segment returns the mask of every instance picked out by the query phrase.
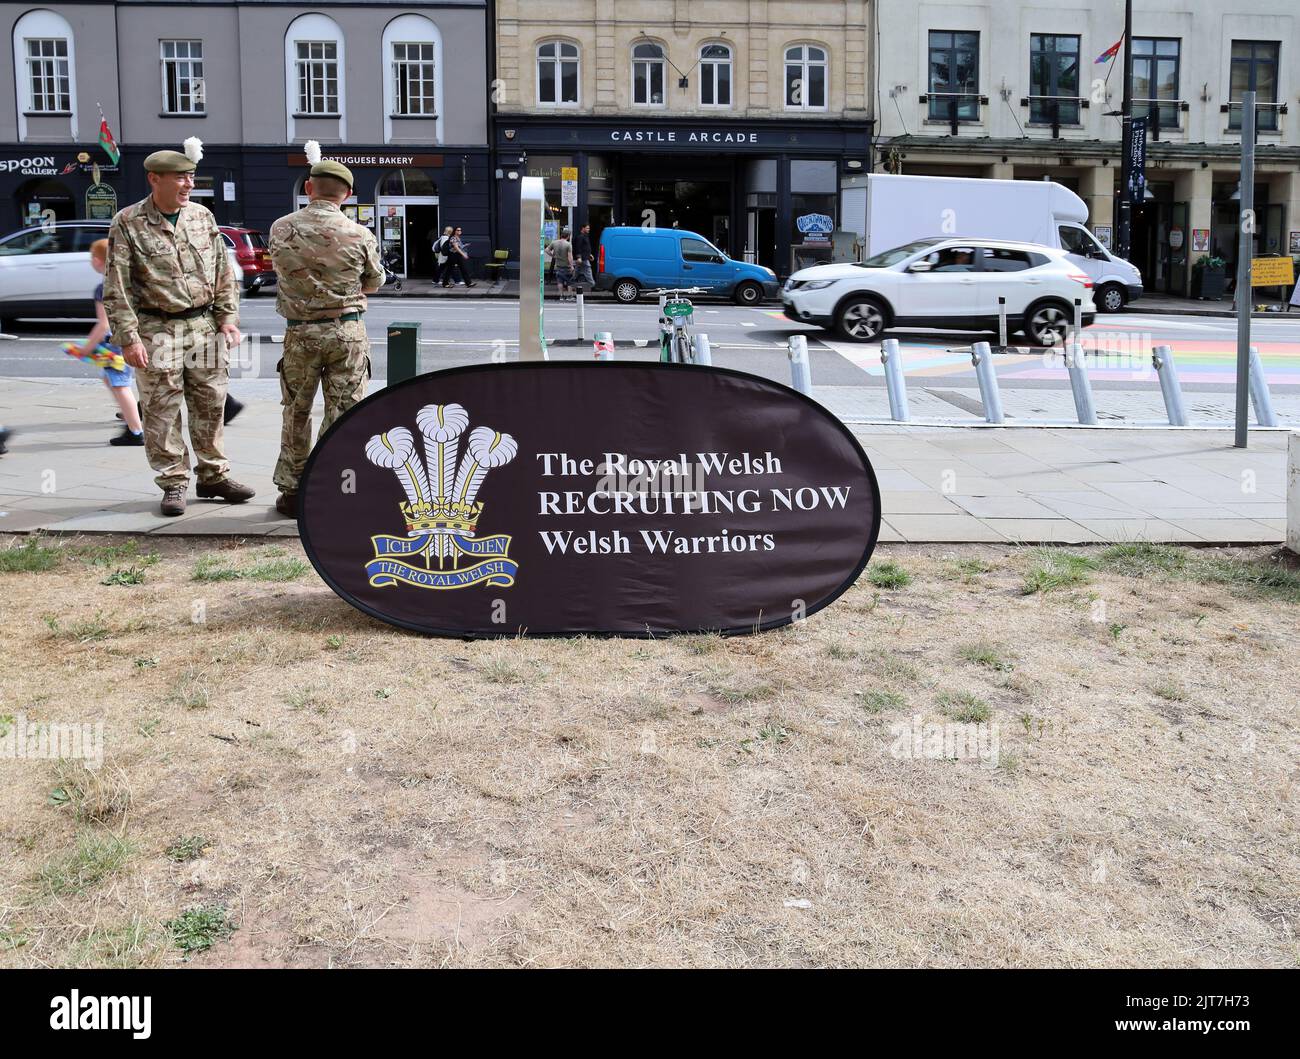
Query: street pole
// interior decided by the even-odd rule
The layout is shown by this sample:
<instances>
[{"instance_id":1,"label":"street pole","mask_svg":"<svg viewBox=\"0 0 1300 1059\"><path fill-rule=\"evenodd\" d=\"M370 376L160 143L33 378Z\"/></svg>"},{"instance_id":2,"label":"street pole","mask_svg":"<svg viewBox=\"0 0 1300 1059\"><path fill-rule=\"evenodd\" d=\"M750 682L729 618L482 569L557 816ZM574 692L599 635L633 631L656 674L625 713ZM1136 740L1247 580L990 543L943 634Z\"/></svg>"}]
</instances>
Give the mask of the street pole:
<instances>
[{"instance_id":1,"label":"street pole","mask_svg":"<svg viewBox=\"0 0 1300 1059\"><path fill-rule=\"evenodd\" d=\"M1125 21L1123 41L1123 90L1121 112L1121 166L1119 212L1117 227L1117 256L1128 261L1131 256L1131 219L1130 184L1132 169L1130 143L1132 115L1132 57L1131 44L1132 22L1132 0L1125 0Z\"/></svg>"},{"instance_id":2,"label":"street pole","mask_svg":"<svg viewBox=\"0 0 1300 1059\"><path fill-rule=\"evenodd\" d=\"M1251 313L1252 304L1251 269L1255 223L1254 212L1254 168L1256 116L1256 91L1244 91L1242 101L1239 235L1236 287L1237 334L1238 334L1234 447L1247 448Z\"/></svg>"}]
</instances>

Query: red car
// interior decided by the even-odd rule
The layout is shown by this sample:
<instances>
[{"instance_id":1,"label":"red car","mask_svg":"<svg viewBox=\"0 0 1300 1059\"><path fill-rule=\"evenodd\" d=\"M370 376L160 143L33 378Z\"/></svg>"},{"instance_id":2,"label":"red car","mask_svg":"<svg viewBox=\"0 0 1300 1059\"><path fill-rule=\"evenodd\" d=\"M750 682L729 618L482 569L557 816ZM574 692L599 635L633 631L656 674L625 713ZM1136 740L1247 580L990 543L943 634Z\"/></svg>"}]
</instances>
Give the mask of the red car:
<instances>
[{"instance_id":1,"label":"red car","mask_svg":"<svg viewBox=\"0 0 1300 1059\"><path fill-rule=\"evenodd\" d=\"M243 273L243 289L251 296L266 288L273 287L277 282L267 245L261 232L246 228L220 225L220 230L227 245L235 253L236 259Z\"/></svg>"}]
</instances>

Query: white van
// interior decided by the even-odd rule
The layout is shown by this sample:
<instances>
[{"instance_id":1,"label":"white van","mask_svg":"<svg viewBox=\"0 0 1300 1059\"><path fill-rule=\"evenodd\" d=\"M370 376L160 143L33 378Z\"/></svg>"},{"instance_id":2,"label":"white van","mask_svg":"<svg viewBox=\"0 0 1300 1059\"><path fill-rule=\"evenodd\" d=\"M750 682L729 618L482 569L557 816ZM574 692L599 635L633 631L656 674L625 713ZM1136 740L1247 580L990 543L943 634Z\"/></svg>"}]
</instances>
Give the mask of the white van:
<instances>
[{"instance_id":1,"label":"white van","mask_svg":"<svg viewBox=\"0 0 1300 1059\"><path fill-rule=\"evenodd\" d=\"M1037 243L1066 251L1072 261L1092 279L1097 309L1114 313L1143 294L1142 274L1130 263L1112 254L1100 244L1086 226L1089 211L1081 197L1056 182L875 174L870 174L856 204L845 191L845 227L852 229L861 223L866 243L864 258L927 237L991 238Z\"/></svg>"}]
</instances>

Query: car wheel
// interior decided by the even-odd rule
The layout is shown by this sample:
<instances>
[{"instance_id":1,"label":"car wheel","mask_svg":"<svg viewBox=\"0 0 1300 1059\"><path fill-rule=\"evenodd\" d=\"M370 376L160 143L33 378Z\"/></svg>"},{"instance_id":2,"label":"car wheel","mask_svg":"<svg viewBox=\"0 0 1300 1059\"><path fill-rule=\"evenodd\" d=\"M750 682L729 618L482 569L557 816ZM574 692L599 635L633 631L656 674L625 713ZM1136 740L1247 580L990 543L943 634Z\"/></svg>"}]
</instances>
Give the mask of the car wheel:
<instances>
[{"instance_id":1,"label":"car wheel","mask_svg":"<svg viewBox=\"0 0 1300 1059\"><path fill-rule=\"evenodd\" d=\"M733 296L736 303L742 306L755 306L761 301L763 294L761 286L753 282L743 282L737 286Z\"/></svg>"},{"instance_id":2,"label":"car wheel","mask_svg":"<svg viewBox=\"0 0 1300 1059\"><path fill-rule=\"evenodd\" d=\"M1124 290L1117 284L1106 284L1098 292L1095 300L1098 309L1103 312L1112 313L1121 311L1126 303L1126 296Z\"/></svg>"},{"instance_id":3,"label":"car wheel","mask_svg":"<svg viewBox=\"0 0 1300 1059\"><path fill-rule=\"evenodd\" d=\"M1024 332L1032 343L1039 346L1055 348L1063 347L1071 328L1071 316L1069 308L1062 302L1040 302L1030 307L1025 317Z\"/></svg>"},{"instance_id":4,"label":"car wheel","mask_svg":"<svg viewBox=\"0 0 1300 1059\"><path fill-rule=\"evenodd\" d=\"M614 285L614 293L617 300L622 303L629 304L636 302L640 293L639 285L632 279L621 279Z\"/></svg>"},{"instance_id":5,"label":"car wheel","mask_svg":"<svg viewBox=\"0 0 1300 1059\"><path fill-rule=\"evenodd\" d=\"M837 313L836 326L839 334L848 341L869 342L878 337L885 329L886 324L885 311L880 302L870 297L854 298L841 306Z\"/></svg>"}]
</instances>

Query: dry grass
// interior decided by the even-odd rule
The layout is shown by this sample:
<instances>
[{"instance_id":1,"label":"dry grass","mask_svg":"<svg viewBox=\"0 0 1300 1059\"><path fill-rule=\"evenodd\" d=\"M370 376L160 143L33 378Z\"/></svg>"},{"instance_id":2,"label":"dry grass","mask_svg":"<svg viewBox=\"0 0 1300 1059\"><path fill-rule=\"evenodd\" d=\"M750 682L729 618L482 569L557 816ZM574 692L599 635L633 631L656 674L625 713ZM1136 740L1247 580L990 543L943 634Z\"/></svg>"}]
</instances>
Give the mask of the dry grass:
<instances>
[{"instance_id":1,"label":"dry grass","mask_svg":"<svg viewBox=\"0 0 1300 1059\"><path fill-rule=\"evenodd\" d=\"M882 591L866 578L833 606L796 627L755 637L469 642L424 640L365 619L296 567L299 547L158 541L143 584L103 585L106 569L141 563L139 549L102 539L41 542L0 572L0 724L104 720L104 766L0 759L0 966L815 965L1296 966L1300 876L1296 821L1295 688L1300 682L1298 576L1262 551L1082 550L1070 553L983 546L881 547L879 556L911 579ZM898 757L890 749L916 716L926 725L996 724L1001 753L995 762Z\"/></svg>"}]
</instances>

